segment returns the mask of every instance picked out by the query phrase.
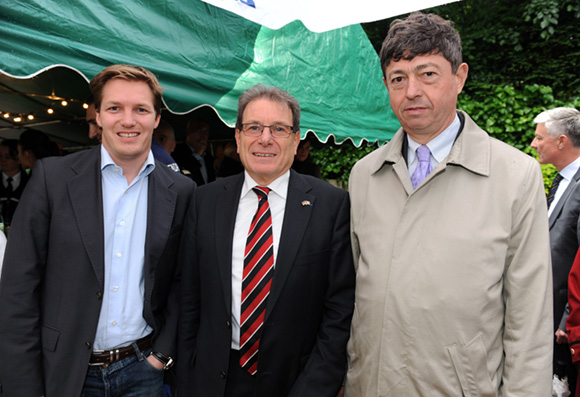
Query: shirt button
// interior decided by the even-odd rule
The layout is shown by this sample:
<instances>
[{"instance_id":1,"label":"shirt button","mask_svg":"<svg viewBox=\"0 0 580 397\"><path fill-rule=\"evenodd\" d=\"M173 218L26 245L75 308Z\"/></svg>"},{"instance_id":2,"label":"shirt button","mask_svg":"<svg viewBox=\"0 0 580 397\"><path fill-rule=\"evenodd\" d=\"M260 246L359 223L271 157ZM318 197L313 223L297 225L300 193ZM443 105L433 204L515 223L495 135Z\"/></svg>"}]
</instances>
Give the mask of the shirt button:
<instances>
[{"instance_id":1,"label":"shirt button","mask_svg":"<svg viewBox=\"0 0 580 397\"><path fill-rule=\"evenodd\" d=\"M120 225L123 226L125 225L125 221L120 221Z\"/></svg>"},{"instance_id":2,"label":"shirt button","mask_svg":"<svg viewBox=\"0 0 580 397\"><path fill-rule=\"evenodd\" d=\"M120 289L118 288L120 287L116 286L113 288L114 292L116 292Z\"/></svg>"},{"instance_id":3,"label":"shirt button","mask_svg":"<svg viewBox=\"0 0 580 397\"><path fill-rule=\"evenodd\" d=\"M122 255L120 252L116 254L116 255L119 259Z\"/></svg>"},{"instance_id":4,"label":"shirt button","mask_svg":"<svg viewBox=\"0 0 580 397\"><path fill-rule=\"evenodd\" d=\"M116 320L115 322L114 320L112 323L113 326L116 326L117 324Z\"/></svg>"}]
</instances>

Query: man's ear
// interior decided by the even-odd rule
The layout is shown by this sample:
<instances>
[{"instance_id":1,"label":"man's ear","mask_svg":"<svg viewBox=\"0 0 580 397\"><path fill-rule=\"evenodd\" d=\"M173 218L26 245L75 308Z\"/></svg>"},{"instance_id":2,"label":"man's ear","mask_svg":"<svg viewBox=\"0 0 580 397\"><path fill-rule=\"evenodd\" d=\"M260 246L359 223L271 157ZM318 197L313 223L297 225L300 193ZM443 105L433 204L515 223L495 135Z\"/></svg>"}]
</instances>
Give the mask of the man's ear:
<instances>
[{"instance_id":1,"label":"man's ear","mask_svg":"<svg viewBox=\"0 0 580 397\"><path fill-rule=\"evenodd\" d=\"M457 89L457 94L461 93L467 78L468 74L468 66L466 63L462 63L458 68L456 74Z\"/></svg>"}]
</instances>

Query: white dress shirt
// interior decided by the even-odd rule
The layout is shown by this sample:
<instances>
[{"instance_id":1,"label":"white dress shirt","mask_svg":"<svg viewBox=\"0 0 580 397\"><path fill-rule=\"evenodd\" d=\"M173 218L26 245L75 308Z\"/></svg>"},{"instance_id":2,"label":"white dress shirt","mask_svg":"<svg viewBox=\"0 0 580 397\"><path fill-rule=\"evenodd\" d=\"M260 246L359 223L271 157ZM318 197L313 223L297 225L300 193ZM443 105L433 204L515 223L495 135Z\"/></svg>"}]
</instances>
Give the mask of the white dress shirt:
<instances>
[{"instance_id":1,"label":"white dress shirt","mask_svg":"<svg viewBox=\"0 0 580 397\"><path fill-rule=\"evenodd\" d=\"M244 172L245 176L240 198L236 219L234 231L232 253L232 349L239 350L240 317L241 307L241 295L244 260L244 255L247 238L251 222L258 207L258 197L252 189L259 185L249 176L248 172ZM271 189L268 198L272 219L272 225L274 260L274 266L276 266L276 261L285 210L286 199L288 191L290 171L287 172L267 186Z\"/></svg>"},{"instance_id":2,"label":"white dress shirt","mask_svg":"<svg viewBox=\"0 0 580 397\"><path fill-rule=\"evenodd\" d=\"M557 189L553 200L548 210L548 216L552 216L551 215L558 202L569 185L572 179L580 167L580 157L579 157L559 172L562 177Z\"/></svg>"}]
</instances>

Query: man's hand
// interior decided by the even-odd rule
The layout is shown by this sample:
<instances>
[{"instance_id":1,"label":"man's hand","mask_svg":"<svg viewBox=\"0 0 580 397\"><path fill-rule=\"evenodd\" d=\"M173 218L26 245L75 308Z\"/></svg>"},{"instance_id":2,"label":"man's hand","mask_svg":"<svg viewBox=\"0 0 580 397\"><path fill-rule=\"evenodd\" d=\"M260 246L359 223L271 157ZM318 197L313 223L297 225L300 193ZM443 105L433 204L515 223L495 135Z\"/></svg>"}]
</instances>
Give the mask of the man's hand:
<instances>
[{"instance_id":1,"label":"man's hand","mask_svg":"<svg viewBox=\"0 0 580 397\"><path fill-rule=\"evenodd\" d=\"M560 329L556 329L558 330L555 332L556 339L556 343L561 344L567 344L568 342L568 337L566 333Z\"/></svg>"},{"instance_id":2,"label":"man's hand","mask_svg":"<svg viewBox=\"0 0 580 397\"><path fill-rule=\"evenodd\" d=\"M164 368L164 364L153 355L151 353L147 358L147 359L152 366L160 370L163 370Z\"/></svg>"},{"instance_id":3,"label":"man's hand","mask_svg":"<svg viewBox=\"0 0 580 397\"><path fill-rule=\"evenodd\" d=\"M341 387L337 395L337 397L343 397L344 395L344 387Z\"/></svg>"}]
</instances>

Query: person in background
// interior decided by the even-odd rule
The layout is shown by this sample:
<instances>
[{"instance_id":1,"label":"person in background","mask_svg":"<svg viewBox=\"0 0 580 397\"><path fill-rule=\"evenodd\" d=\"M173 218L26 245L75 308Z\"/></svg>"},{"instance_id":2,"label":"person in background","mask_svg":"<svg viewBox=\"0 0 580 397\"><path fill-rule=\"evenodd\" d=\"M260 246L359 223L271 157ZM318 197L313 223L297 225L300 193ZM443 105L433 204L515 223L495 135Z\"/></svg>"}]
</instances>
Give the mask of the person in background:
<instances>
[{"instance_id":1,"label":"person in background","mask_svg":"<svg viewBox=\"0 0 580 397\"><path fill-rule=\"evenodd\" d=\"M506 144L490 137L465 112L457 110L457 101L468 75L468 65L462 61L461 40L452 23L434 14L413 13L406 18L393 21L380 53L381 66L391 106L402 127L388 143L358 161L351 171L349 186L352 205L351 236L357 273L355 310L348 347L349 365L345 388L346 397L375 396L550 396L552 388L552 298L548 225L541 167L533 158Z\"/></svg>"},{"instance_id":2,"label":"person in background","mask_svg":"<svg viewBox=\"0 0 580 397\"><path fill-rule=\"evenodd\" d=\"M218 178L222 178L234 175L243 172L244 168L239 155L235 141L231 141L226 143L224 149L223 148L224 155L218 170L217 174Z\"/></svg>"},{"instance_id":3,"label":"person in background","mask_svg":"<svg viewBox=\"0 0 580 397\"><path fill-rule=\"evenodd\" d=\"M188 121L186 128L186 142L177 145L173 153L173 156L183 173L193 179L199 187L200 186L209 183L215 180L214 158L207 149L210 131L209 123L205 119L195 118Z\"/></svg>"},{"instance_id":4,"label":"person in background","mask_svg":"<svg viewBox=\"0 0 580 397\"><path fill-rule=\"evenodd\" d=\"M32 170L36 161L45 157L58 156L60 155L58 147L55 143L50 140L46 134L39 130L27 129L20 135L18 143L18 157L21 167L26 170Z\"/></svg>"},{"instance_id":5,"label":"person in background","mask_svg":"<svg viewBox=\"0 0 580 397\"><path fill-rule=\"evenodd\" d=\"M7 139L0 142L0 168L2 171L2 182L0 185L0 195L1 213L5 234L7 234L11 224L12 218L28 180L28 174L21 169L18 157L18 141L14 139Z\"/></svg>"},{"instance_id":6,"label":"person in background","mask_svg":"<svg viewBox=\"0 0 580 397\"><path fill-rule=\"evenodd\" d=\"M574 258L580 246L580 110L560 107L544 111L533 120L536 125L535 137L531 144L538 154L538 161L542 164L553 164L559 171L548 194L548 208L550 241L551 249L554 304L553 308L554 344L553 369L555 375L561 378L567 377L570 391L574 393L577 388L577 372L568 348L566 331L567 305L569 291L568 279Z\"/></svg>"},{"instance_id":7,"label":"person in background","mask_svg":"<svg viewBox=\"0 0 580 397\"><path fill-rule=\"evenodd\" d=\"M153 137L166 151L170 156L175 149L176 145L175 133L173 127L167 121L161 120L159 126L155 129L153 133Z\"/></svg>"},{"instance_id":8,"label":"person in background","mask_svg":"<svg viewBox=\"0 0 580 397\"><path fill-rule=\"evenodd\" d=\"M349 236L349 202L347 192L313 177L298 174L290 169L300 138L300 108L295 98L285 91L259 84L243 93L239 101L235 136L245 172L200 187L186 223L190 227L184 233L181 257L182 273L182 300L179 331L178 392L182 397L205 396L220 397L280 396L303 397L336 396L342 385L346 368L346 346L353 309L354 287L354 271Z\"/></svg>"},{"instance_id":9,"label":"person in background","mask_svg":"<svg viewBox=\"0 0 580 397\"><path fill-rule=\"evenodd\" d=\"M179 277L177 258L184 218L194 191L194 183L155 160L151 152L152 134L160 119L162 90L155 75L142 67L127 65L111 65L91 79L90 87L95 99L96 121L102 129L102 145L66 156L38 160L14 218L0 282L0 355L11 360L0 360L0 388L3 397L40 396L120 396L161 397L165 370L171 367L176 353Z\"/></svg>"},{"instance_id":10,"label":"person in background","mask_svg":"<svg viewBox=\"0 0 580 397\"><path fill-rule=\"evenodd\" d=\"M89 127L89 131L88 135L89 139L101 142L102 130L96 121L96 113L94 101L92 95L87 102L88 106L86 110L86 121Z\"/></svg>"},{"instance_id":11,"label":"person in background","mask_svg":"<svg viewBox=\"0 0 580 397\"><path fill-rule=\"evenodd\" d=\"M298 147L296 156L292 165L292 169L299 173L313 176L319 178L321 178L320 166L314 164L310 155L311 142L307 137L301 141Z\"/></svg>"}]
</instances>

